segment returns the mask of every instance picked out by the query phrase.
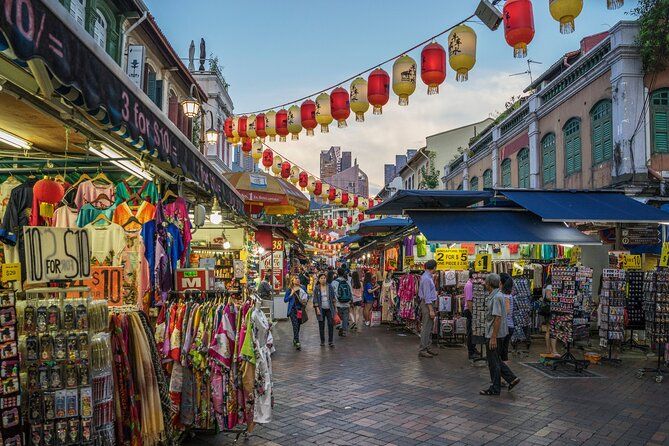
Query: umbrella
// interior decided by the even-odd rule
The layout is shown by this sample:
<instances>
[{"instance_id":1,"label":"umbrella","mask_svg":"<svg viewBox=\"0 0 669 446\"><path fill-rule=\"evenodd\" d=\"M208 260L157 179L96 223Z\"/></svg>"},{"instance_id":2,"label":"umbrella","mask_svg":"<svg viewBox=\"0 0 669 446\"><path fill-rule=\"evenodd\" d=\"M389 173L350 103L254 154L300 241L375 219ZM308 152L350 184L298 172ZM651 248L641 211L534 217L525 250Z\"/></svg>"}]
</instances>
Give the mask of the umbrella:
<instances>
[{"instance_id":1,"label":"umbrella","mask_svg":"<svg viewBox=\"0 0 669 446\"><path fill-rule=\"evenodd\" d=\"M308 213L310 201L299 189L284 179L272 176L262 172L253 173L249 172L236 172L234 173L225 173L224 176L237 190L244 199L245 210L250 214L256 214L263 212L268 215Z\"/></svg>"}]
</instances>

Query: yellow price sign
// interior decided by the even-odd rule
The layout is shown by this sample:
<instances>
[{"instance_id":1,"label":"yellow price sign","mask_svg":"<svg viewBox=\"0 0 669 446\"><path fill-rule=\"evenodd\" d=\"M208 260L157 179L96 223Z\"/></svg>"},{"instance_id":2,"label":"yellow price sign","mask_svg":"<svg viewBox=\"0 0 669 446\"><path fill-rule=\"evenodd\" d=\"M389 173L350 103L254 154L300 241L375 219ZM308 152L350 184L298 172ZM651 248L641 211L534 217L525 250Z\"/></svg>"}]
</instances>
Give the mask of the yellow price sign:
<instances>
[{"instance_id":1,"label":"yellow price sign","mask_svg":"<svg viewBox=\"0 0 669 446\"><path fill-rule=\"evenodd\" d=\"M634 270L641 269L642 267L641 255L624 254L622 257L622 268L625 270Z\"/></svg>"},{"instance_id":2,"label":"yellow price sign","mask_svg":"<svg viewBox=\"0 0 669 446\"><path fill-rule=\"evenodd\" d=\"M475 259L474 268L476 272L491 272L492 268L492 254L477 254Z\"/></svg>"},{"instance_id":3,"label":"yellow price sign","mask_svg":"<svg viewBox=\"0 0 669 446\"><path fill-rule=\"evenodd\" d=\"M513 263L512 274L513 277L522 276L524 272L524 266L526 262L522 260Z\"/></svg>"},{"instance_id":4,"label":"yellow price sign","mask_svg":"<svg viewBox=\"0 0 669 446\"><path fill-rule=\"evenodd\" d=\"M1 274L2 278L2 282L6 282L19 281L21 280L21 263L6 263L2 265Z\"/></svg>"},{"instance_id":5,"label":"yellow price sign","mask_svg":"<svg viewBox=\"0 0 669 446\"><path fill-rule=\"evenodd\" d=\"M405 256L404 259L404 269L408 269L413 270L415 266L415 257L413 256Z\"/></svg>"},{"instance_id":6,"label":"yellow price sign","mask_svg":"<svg viewBox=\"0 0 669 446\"><path fill-rule=\"evenodd\" d=\"M437 263L437 270L467 270L469 266L468 257L468 249L460 249L438 248L435 253L434 259Z\"/></svg>"},{"instance_id":7,"label":"yellow price sign","mask_svg":"<svg viewBox=\"0 0 669 446\"><path fill-rule=\"evenodd\" d=\"M662 245L662 249L660 259L659 266L662 267L669 267L669 242L664 242Z\"/></svg>"}]
</instances>

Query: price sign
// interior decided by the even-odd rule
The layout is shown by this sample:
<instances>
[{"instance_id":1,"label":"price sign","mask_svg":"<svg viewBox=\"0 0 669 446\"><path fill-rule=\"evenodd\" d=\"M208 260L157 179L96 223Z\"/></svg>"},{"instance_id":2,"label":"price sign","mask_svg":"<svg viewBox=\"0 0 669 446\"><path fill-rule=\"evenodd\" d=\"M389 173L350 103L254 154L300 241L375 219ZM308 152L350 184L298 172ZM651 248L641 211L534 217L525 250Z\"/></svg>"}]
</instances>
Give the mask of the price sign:
<instances>
[{"instance_id":1,"label":"price sign","mask_svg":"<svg viewBox=\"0 0 669 446\"><path fill-rule=\"evenodd\" d=\"M122 296L123 267L117 266L91 266L91 277L83 281L84 285L90 288L91 296L94 300L107 300L109 306L120 306L124 304Z\"/></svg>"},{"instance_id":2,"label":"price sign","mask_svg":"<svg viewBox=\"0 0 669 446\"><path fill-rule=\"evenodd\" d=\"M469 266L467 249L460 249L438 248L435 253L434 259L437 263L437 270L467 270Z\"/></svg>"},{"instance_id":3,"label":"price sign","mask_svg":"<svg viewBox=\"0 0 669 446\"><path fill-rule=\"evenodd\" d=\"M404 259L404 268L405 270L410 269L408 270L413 270L415 265L415 257L413 256L405 256Z\"/></svg>"},{"instance_id":4,"label":"price sign","mask_svg":"<svg viewBox=\"0 0 669 446\"><path fill-rule=\"evenodd\" d=\"M636 255L626 254L622 256L622 266L624 270L637 270L642 268L641 255Z\"/></svg>"},{"instance_id":5,"label":"price sign","mask_svg":"<svg viewBox=\"0 0 669 446\"><path fill-rule=\"evenodd\" d=\"M279 238L275 239L272 239L272 250L275 251L283 251L284 249L284 240L282 239L277 239Z\"/></svg>"},{"instance_id":6,"label":"price sign","mask_svg":"<svg viewBox=\"0 0 669 446\"><path fill-rule=\"evenodd\" d=\"M477 254L475 261L474 268L476 272L491 272L492 268L492 254Z\"/></svg>"},{"instance_id":7,"label":"price sign","mask_svg":"<svg viewBox=\"0 0 669 446\"><path fill-rule=\"evenodd\" d=\"M524 266L526 262L522 260L521 261L517 261L513 263L512 274L513 277L522 276L524 272Z\"/></svg>"},{"instance_id":8,"label":"price sign","mask_svg":"<svg viewBox=\"0 0 669 446\"><path fill-rule=\"evenodd\" d=\"M662 249L661 253L659 266L662 267L669 267L669 242L664 242L662 245Z\"/></svg>"},{"instance_id":9,"label":"price sign","mask_svg":"<svg viewBox=\"0 0 669 446\"><path fill-rule=\"evenodd\" d=\"M2 282L6 282L19 281L21 280L21 263L6 263L2 264L2 268L1 272L2 276Z\"/></svg>"},{"instance_id":10,"label":"price sign","mask_svg":"<svg viewBox=\"0 0 669 446\"><path fill-rule=\"evenodd\" d=\"M29 227L23 227L25 246L26 283L33 284L64 280L68 281L81 280L89 277L91 270L91 252L87 230L79 228Z\"/></svg>"}]
</instances>

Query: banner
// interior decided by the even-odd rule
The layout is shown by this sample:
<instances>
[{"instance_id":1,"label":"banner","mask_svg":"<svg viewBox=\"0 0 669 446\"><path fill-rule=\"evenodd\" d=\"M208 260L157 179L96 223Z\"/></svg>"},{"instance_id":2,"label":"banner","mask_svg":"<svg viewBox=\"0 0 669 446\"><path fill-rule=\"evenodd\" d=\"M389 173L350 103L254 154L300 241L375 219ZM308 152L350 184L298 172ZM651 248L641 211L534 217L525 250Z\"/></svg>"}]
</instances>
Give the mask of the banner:
<instances>
[{"instance_id":1,"label":"banner","mask_svg":"<svg viewBox=\"0 0 669 446\"><path fill-rule=\"evenodd\" d=\"M24 227L23 233L24 237L26 272L26 284L44 283L52 281L67 281L80 280L90 277L91 272L90 247L88 234L85 229L77 228L28 227Z\"/></svg>"},{"instance_id":2,"label":"banner","mask_svg":"<svg viewBox=\"0 0 669 446\"><path fill-rule=\"evenodd\" d=\"M91 277L83 282L84 286L90 287L91 297L95 300L107 300L109 306L120 306L124 304L122 296L123 286L123 267L119 266L91 266Z\"/></svg>"},{"instance_id":3,"label":"banner","mask_svg":"<svg viewBox=\"0 0 669 446\"><path fill-rule=\"evenodd\" d=\"M443 271L454 270L466 270L469 268L468 255L468 249L460 249L438 248L435 253L435 259L437 263L437 270Z\"/></svg>"}]
</instances>

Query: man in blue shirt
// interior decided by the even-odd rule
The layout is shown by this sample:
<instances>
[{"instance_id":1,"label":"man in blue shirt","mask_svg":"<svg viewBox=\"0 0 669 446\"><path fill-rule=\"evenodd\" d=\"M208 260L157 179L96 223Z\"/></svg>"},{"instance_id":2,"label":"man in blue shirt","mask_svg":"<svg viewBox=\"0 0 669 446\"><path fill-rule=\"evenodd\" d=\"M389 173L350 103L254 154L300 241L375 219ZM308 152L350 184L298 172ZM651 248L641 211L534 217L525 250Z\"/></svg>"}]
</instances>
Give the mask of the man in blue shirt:
<instances>
[{"instance_id":1,"label":"man in blue shirt","mask_svg":"<svg viewBox=\"0 0 669 446\"><path fill-rule=\"evenodd\" d=\"M435 311L434 306L437 299L437 294L434 282L433 275L436 269L437 263L433 260L428 260L425 265L425 271L421 277L418 292L422 317L421 322L422 326L421 329L419 357L426 358L431 358L437 355L437 352L429 349L432 343L432 333L434 325Z\"/></svg>"}]
</instances>

